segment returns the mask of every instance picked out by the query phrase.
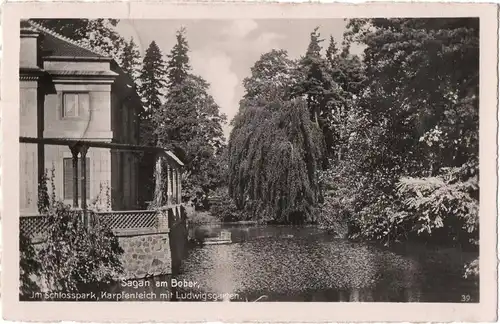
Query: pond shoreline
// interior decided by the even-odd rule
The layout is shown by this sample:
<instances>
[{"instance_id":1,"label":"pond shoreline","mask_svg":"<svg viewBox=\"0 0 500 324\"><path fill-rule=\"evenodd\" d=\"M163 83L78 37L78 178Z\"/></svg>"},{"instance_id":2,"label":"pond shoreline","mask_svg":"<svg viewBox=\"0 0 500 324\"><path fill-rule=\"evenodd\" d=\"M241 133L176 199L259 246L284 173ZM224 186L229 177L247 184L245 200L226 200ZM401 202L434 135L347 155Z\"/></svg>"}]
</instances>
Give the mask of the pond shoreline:
<instances>
[{"instance_id":1,"label":"pond shoreline","mask_svg":"<svg viewBox=\"0 0 500 324\"><path fill-rule=\"evenodd\" d=\"M328 234L334 236L338 235L333 227L318 224L312 222L308 222L301 224L290 224L281 222L279 223L270 221L266 222L255 221L253 220L229 221L224 221L214 216L210 212L204 211L195 211L188 215L188 224L191 226L206 226L210 225L227 226L242 226L246 225L265 226L290 227L293 228L304 228L313 227L324 230ZM476 246L455 246L448 244L442 244L423 242L416 240L408 239L407 241L393 242L391 244L387 245L379 241L362 238L353 239L345 236L343 238L353 242L362 242L371 244L383 248L399 251L409 243L415 245L425 246L426 249L457 249L462 248L467 252L479 252L479 248Z\"/></svg>"}]
</instances>

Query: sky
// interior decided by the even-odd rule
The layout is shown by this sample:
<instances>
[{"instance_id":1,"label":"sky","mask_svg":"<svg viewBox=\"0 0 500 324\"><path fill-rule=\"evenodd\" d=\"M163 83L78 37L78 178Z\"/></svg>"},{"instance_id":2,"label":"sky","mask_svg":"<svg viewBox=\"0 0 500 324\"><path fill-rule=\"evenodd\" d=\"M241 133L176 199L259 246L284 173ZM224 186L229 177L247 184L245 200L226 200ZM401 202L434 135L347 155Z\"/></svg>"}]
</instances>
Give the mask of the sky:
<instances>
[{"instance_id":1,"label":"sky","mask_svg":"<svg viewBox=\"0 0 500 324\"><path fill-rule=\"evenodd\" d=\"M328 47L328 40L331 34L340 46L345 28L346 22L342 19L332 19L314 20L310 19L234 20L146 20L121 20L117 26L118 32L128 40L133 37L142 54L153 40L157 43L165 57L175 44L175 32L185 26L187 39L190 49L189 55L193 73L202 77L211 84L210 93L220 107L222 112L228 117L228 122L223 128L227 139L230 131L229 122L235 115L238 110L240 100L244 92L242 81L251 74L250 69L262 54L274 49L282 49L288 51L290 58L298 58L306 52L311 33L315 27L319 27L319 31L324 39L323 47Z\"/></svg>"}]
</instances>

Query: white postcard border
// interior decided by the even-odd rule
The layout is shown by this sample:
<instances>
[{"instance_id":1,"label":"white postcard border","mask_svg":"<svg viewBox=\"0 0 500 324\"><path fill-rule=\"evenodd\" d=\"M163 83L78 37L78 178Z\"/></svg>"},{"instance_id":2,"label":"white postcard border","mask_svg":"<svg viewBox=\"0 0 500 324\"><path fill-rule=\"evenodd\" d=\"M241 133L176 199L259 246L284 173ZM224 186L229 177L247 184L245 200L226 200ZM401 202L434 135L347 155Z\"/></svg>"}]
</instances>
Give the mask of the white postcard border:
<instances>
[{"instance_id":1,"label":"white postcard border","mask_svg":"<svg viewBox=\"0 0 500 324\"><path fill-rule=\"evenodd\" d=\"M498 13L496 4L394 3L345 4L290 4L234 3L216 4L202 3L114 2L84 3L29 2L5 4L2 11L3 47L1 102L2 106L2 179L3 211L2 215L3 243L2 299L5 319L29 321L59 321L63 320L113 322L125 321L130 322L158 321L171 322L198 322L213 321L236 322L256 321L263 322L335 322L352 321L373 322L391 321L410 322L416 321L463 322L491 321L496 319L497 295L497 208L497 169L496 165L497 143L497 95ZM277 302L265 303L111 302L22 302L18 301L19 273L18 233L19 223L19 64L19 22L21 18L49 17L147 19L174 19L298 18L360 18L375 17L480 17L480 182L481 186L480 211L480 304L446 303L333 303L307 302L299 303Z\"/></svg>"}]
</instances>

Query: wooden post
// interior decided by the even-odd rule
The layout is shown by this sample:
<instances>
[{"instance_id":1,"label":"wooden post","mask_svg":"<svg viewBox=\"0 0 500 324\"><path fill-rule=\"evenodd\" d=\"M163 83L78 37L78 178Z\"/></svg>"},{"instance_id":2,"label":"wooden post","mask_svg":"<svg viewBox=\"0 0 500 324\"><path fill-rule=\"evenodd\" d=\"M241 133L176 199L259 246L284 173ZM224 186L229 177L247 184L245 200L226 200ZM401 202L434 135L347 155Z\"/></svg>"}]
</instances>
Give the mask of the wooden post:
<instances>
[{"instance_id":1,"label":"wooden post","mask_svg":"<svg viewBox=\"0 0 500 324\"><path fill-rule=\"evenodd\" d=\"M180 168L178 168L177 177L177 181L178 199L178 203L181 204L182 202L182 189L181 185L182 175L182 169Z\"/></svg>"},{"instance_id":2,"label":"wooden post","mask_svg":"<svg viewBox=\"0 0 500 324\"><path fill-rule=\"evenodd\" d=\"M88 146L84 145L82 145L80 150L81 154L81 165L82 169L81 188L82 191L81 196L81 204L83 215L83 220L85 228L88 228L90 223L89 223L87 211L87 204L86 199L87 201L86 192L86 182L87 178L86 169L86 157L88 150Z\"/></svg>"},{"instance_id":3,"label":"wooden post","mask_svg":"<svg viewBox=\"0 0 500 324\"><path fill-rule=\"evenodd\" d=\"M171 176L170 175L170 171L171 167L168 160L167 159L166 168L166 184L165 188L167 193L167 201L166 203L168 206L171 205L172 189L171 191L170 180Z\"/></svg>"},{"instance_id":4,"label":"wooden post","mask_svg":"<svg viewBox=\"0 0 500 324\"><path fill-rule=\"evenodd\" d=\"M171 191L170 189L171 195L170 204L175 204L175 192L174 175L174 167L172 166L170 166L169 179L170 177L170 185Z\"/></svg>"},{"instance_id":5,"label":"wooden post","mask_svg":"<svg viewBox=\"0 0 500 324\"><path fill-rule=\"evenodd\" d=\"M72 155L72 161L73 183L73 208L78 208L78 186L79 188L78 181L79 177L78 172L78 157L80 148L77 146L71 146L68 148L70 148Z\"/></svg>"},{"instance_id":6,"label":"wooden post","mask_svg":"<svg viewBox=\"0 0 500 324\"><path fill-rule=\"evenodd\" d=\"M180 203L178 201L178 170L176 166L174 169L173 167L173 179L174 203L176 204Z\"/></svg>"},{"instance_id":7,"label":"wooden post","mask_svg":"<svg viewBox=\"0 0 500 324\"><path fill-rule=\"evenodd\" d=\"M132 201L134 210L135 209L137 209L138 201L138 186L137 184L138 180L138 176L137 172L138 168L138 162L137 153L133 152L131 155L133 168L132 166L131 171L131 190L132 194L131 194L133 201Z\"/></svg>"},{"instance_id":8,"label":"wooden post","mask_svg":"<svg viewBox=\"0 0 500 324\"><path fill-rule=\"evenodd\" d=\"M162 158L160 154L159 153L156 157L155 181L155 193L154 200L156 207L158 207L162 206L162 191L163 187L162 182Z\"/></svg>"}]
</instances>

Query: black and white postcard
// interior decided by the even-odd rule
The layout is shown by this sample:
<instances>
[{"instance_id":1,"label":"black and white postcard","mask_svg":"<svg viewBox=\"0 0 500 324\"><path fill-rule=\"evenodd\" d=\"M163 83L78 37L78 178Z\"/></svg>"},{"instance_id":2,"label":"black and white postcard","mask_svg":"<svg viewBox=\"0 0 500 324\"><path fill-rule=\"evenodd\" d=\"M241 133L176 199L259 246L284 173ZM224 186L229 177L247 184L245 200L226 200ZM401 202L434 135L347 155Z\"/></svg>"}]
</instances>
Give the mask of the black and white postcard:
<instances>
[{"instance_id":1,"label":"black and white postcard","mask_svg":"<svg viewBox=\"0 0 500 324\"><path fill-rule=\"evenodd\" d=\"M4 48L2 95L2 184L4 252L4 310L8 319L24 320L135 321L297 321L306 322L329 321L493 321L496 317L497 290L496 253L496 166L498 26L496 6L484 4L252 4L248 3L214 4L104 3L68 3L6 4L3 14Z\"/></svg>"}]
</instances>

